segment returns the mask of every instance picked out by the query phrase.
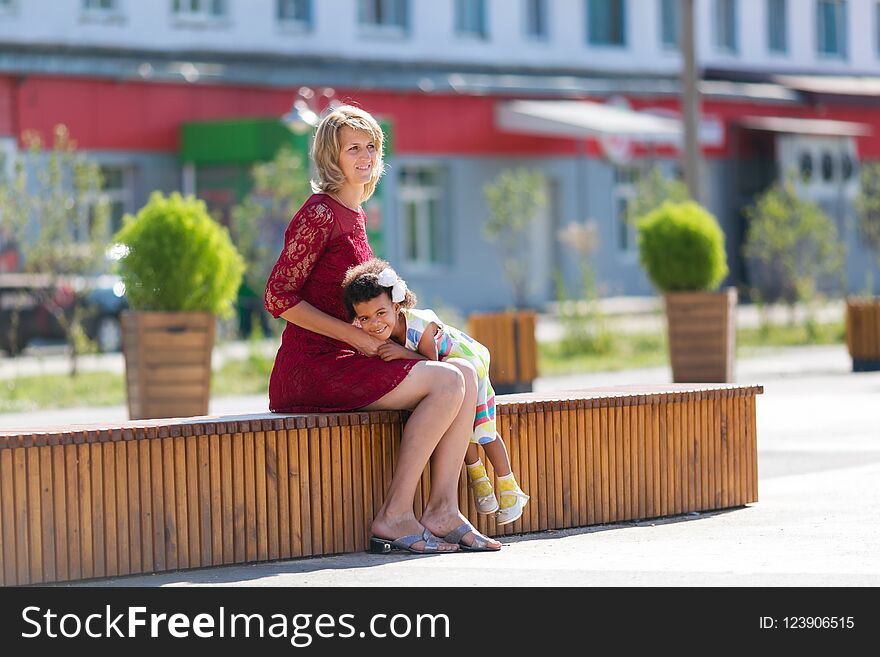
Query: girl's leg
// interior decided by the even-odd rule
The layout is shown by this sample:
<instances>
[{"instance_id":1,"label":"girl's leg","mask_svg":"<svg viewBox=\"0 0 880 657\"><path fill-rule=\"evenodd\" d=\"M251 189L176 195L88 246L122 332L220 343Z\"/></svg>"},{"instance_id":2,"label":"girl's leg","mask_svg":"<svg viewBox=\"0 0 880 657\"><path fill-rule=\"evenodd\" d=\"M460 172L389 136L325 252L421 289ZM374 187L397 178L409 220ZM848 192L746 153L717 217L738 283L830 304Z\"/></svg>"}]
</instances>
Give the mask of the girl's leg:
<instances>
[{"instance_id":1,"label":"girl's leg","mask_svg":"<svg viewBox=\"0 0 880 657\"><path fill-rule=\"evenodd\" d=\"M465 393L460 410L441 440L431 458L431 485L429 497L420 522L435 534L441 537L458 528L466 519L460 512L458 504L458 487L464 457L472 435L477 396L478 381L476 371L472 365L465 360L454 358L444 362L454 365L461 371L465 384ZM470 532L462 538L463 542L471 544L475 537ZM501 543L489 538L489 548L500 549Z\"/></svg>"},{"instance_id":2,"label":"girl's leg","mask_svg":"<svg viewBox=\"0 0 880 657\"><path fill-rule=\"evenodd\" d=\"M463 376L457 367L439 362L423 361L416 364L407 376L395 389L362 410L413 409L412 413L404 428L395 473L383 504L372 523L371 533L382 538L395 539L405 535L420 534L424 526L414 517L413 506L416 489L426 464L438 447L438 443L445 439L448 429L460 413L466 388ZM462 442L458 463L460 469L465 446ZM425 546L421 541L413 545L416 550ZM455 549L451 545L441 544L441 549Z\"/></svg>"},{"instance_id":3,"label":"girl's leg","mask_svg":"<svg viewBox=\"0 0 880 657\"><path fill-rule=\"evenodd\" d=\"M505 476L511 474L511 467L508 454L504 443L499 436L494 440L483 445L487 457L493 467L497 477Z\"/></svg>"}]
</instances>

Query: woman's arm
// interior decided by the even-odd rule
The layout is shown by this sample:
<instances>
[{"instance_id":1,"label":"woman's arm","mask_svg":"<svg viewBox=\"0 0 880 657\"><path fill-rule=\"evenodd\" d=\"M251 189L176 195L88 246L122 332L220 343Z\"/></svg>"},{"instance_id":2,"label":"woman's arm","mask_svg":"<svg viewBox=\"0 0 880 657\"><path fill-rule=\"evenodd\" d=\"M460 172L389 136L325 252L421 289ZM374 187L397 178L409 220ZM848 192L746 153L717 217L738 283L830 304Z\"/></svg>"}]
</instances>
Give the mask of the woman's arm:
<instances>
[{"instance_id":1,"label":"woman's arm","mask_svg":"<svg viewBox=\"0 0 880 657\"><path fill-rule=\"evenodd\" d=\"M307 330L338 340L345 342L364 355L373 356L377 355L378 349L385 342L366 333L362 330L321 311L305 301L301 301L279 315L284 319Z\"/></svg>"}]
</instances>

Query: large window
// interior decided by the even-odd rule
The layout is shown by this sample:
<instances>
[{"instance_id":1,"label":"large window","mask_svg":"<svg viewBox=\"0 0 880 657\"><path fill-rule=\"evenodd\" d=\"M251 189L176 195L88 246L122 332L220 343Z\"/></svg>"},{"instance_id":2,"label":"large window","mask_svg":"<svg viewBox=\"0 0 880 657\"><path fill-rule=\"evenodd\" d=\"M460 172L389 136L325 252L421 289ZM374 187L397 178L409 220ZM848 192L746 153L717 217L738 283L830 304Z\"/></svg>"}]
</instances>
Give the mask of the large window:
<instances>
[{"instance_id":1,"label":"large window","mask_svg":"<svg viewBox=\"0 0 880 657\"><path fill-rule=\"evenodd\" d=\"M636 184L640 175L640 170L636 165L616 166L614 176L614 185L612 190L613 198L613 208L615 227L615 242L618 252L634 255L637 249L636 230L632 222L628 220L628 206L636 196Z\"/></svg>"},{"instance_id":2,"label":"large window","mask_svg":"<svg viewBox=\"0 0 880 657\"><path fill-rule=\"evenodd\" d=\"M736 27L737 15L737 5L736 0L714 0L713 15L713 21L714 25L713 34L715 48L720 51L732 53L736 52L738 48L737 43L737 31Z\"/></svg>"},{"instance_id":3,"label":"large window","mask_svg":"<svg viewBox=\"0 0 880 657\"><path fill-rule=\"evenodd\" d=\"M450 231L446 218L444 204L444 176L441 168L426 166L406 166L401 169L398 194L400 203L403 234L402 242L404 259L410 266L427 267L442 265L448 263L448 235Z\"/></svg>"},{"instance_id":4,"label":"large window","mask_svg":"<svg viewBox=\"0 0 880 657\"><path fill-rule=\"evenodd\" d=\"M587 26L588 42L592 45L624 46L626 42L626 0L587 0Z\"/></svg>"},{"instance_id":5,"label":"large window","mask_svg":"<svg viewBox=\"0 0 880 657\"><path fill-rule=\"evenodd\" d=\"M83 8L88 11L101 12L112 12L118 9L118 0L83 0Z\"/></svg>"},{"instance_id":6,"label":"large window","mask_svg":"<svg viewBox=\"0 0 880 657\"><path fill-rule=\"evenodd\" d=\"M228 0L172 0L171 5L172 13L175 18L183 20L201 22L218 20L226 17L228 12Z\"/></svg>"},{"instance_id":7,"label":"large window","mask_svg":"<svg viewBox=\"0 0 880 657\"><path fill-rule=\"evenodd\" d=\"M309 28L311 21L311 0L276 0L276 13L278 22L283 26L301 28Z\"/></svg>"},{"instance_id":8,"label":"large window","mask_svg":"<svg viewBox=\"0 0 880 657\"><path fill-rule=\"evenodd\" d=\"M486 4L485 0L456 0L455 5L455 28L458 35L479 38L483 39L487 37Z\"/></svg>"},{"instance_id":9,"label":"large window","mask_svg":"<svg viewBox=\"0 0 880 657\"><path fill-rule=\"evenodd\" d=\"M672 49L677 49L679 44L679 39L681 16L679 5L679 0L660 0L660 35L661 43L664 47Z\"/></svg>"},{"instance_id":10,"label":"large window","mask_svg":"<svg viewBox=\"0 0 880 657\"><path fill-rule=\"evenodd\" d=\"M836 57L847 57L847 5L846 0L817 0L817 49L819 54Z\"/></svg>"},{"instance_id":11,"label":"large window","mask_svg":"<svg viewBox=\"0 0 880 657\"><path fill-rule=\"evenodd\" d=\"M402 35L406 32L408 25L408 0L359 0L358 7L358 19L362 30L374 33L393 35Z\"/></svg>"},{"instance_id":12,"label":"large window","mask_svg":"<svg viewBox=\"0 0 880 657\"><path fill-rule=\"evenodd\" d=\"M787 0L767 0L767 26L768 50L772 53L783 53L787 52L788 46L787 29Z\"/></svg>"},{"instance_id":13,"label":"large window","mask_svg":"<svg viewBox=\"0 0 880 657\"><path fill-rule=\"evenodd\" d=\"M91 222L92 212L91 208L99 201L106 202L109 206L110 215L107 239L122 227L122 219L124 215L135 211L133 199L133 171L131 167L114 165L101 166L101 172L103 180L103 188L96 197L86 199L86 213L89 223ZM86 240L91 230L80 224L77 231L79 239Z\"/></svg>"},{"instance_id":14,"label":"large window","mask_svg":"<svg viewBox=\"0 0 880 657\"><path fill-rule=\"evenodd\" d=\"M548 38L549 34L547 0L524 0L525 4L524 18L525 30L526 36L534 39L543 40Z\"/></svg>"}]
</instances>

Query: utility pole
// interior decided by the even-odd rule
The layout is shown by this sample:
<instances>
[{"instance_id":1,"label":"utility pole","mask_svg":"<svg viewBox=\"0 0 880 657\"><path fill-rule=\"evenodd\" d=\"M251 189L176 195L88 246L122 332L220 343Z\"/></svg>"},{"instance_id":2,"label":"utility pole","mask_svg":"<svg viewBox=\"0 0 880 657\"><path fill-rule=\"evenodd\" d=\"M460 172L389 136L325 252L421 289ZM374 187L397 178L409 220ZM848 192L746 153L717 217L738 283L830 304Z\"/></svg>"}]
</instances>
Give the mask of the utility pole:
<instances>
[{"instance_id":1,"label":"utility pole","mask_svg":"<svg viewBox=\"0 0 880 657\"><path fill-rule=\"evenodd\" d=\"M699 138L698 133L700 120L698 80L695 51L695 21L694 10L695 0L679 0L681 11L681 23L680 46L682 61L682 73L681 84L682 88L683 146L683 164L685 183L692 198L696 201L700 202L699 167Z\"/></svg>"}]
</instances>

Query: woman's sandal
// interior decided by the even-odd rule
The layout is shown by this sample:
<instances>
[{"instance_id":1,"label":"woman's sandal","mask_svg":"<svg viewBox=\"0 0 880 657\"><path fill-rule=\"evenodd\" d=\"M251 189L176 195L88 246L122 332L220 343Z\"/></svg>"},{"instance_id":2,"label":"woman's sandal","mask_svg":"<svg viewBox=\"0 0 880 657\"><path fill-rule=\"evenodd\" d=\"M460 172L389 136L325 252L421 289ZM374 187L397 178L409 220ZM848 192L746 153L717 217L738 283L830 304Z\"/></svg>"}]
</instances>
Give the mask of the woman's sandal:
<instances>
[{"instance_id":1,"label":"woman's sandal","mask_svg":"<svg viewBox=\"0 0 880 657\"><path fill-rule=\"evenodd\" d=\"M442 541L425 528L422 533L403 536L397 539L392 540L374 536L371 536L369 540L369 552L376 554L389 554L395 549L407 551L418 554L433 554L450 553L458 550L439 550L440 543L449 541ZM420 541L424 541L425 545L422 549L416 549L411 546ZM457 541L451 543L455 545Z\"/></svg>"},{"instance_id":2,"label":"woman's sandal","mask_svg":"<svg viewBox=\"0 0 880 657\"><path fill-rule=\"evenodd\" d=\"M521 517L523 513L523 508L530 498L530 497L518 488L515 490L504 490L499 493L502 499L507 496L516 496L516 502L512 505L498 510L495 517L496 525L501 526L512 523Z\"/></svg>"},{"instance_id":3,"label":"woman's sandal","mask_svg":"<svg viewBox=\"0 0 880 657\"><path fill-rule=\"evenodd\" d=\"M489 547L489 538L479 532L469 523L465 522L456 529L444 536L442 540L447 543L457 544L460 551L472 551L476 552L487 551L498 551L502 548ZM471 532L474 536L473 542L469 545L463 542L462 537Z\"/></svg>"},{"instance_id":4,"label":"woman's sandal","mask_svg":"<svg viewBox=\"0 0 880 657\"><path fill-rule=\"evenodd\" d=\"M496 512L499 508L499 504L493 490L488 496L478 496L474 490L477 485L483 482L489 482L491 488L491 482L487 476L484 476L469 482L469 487L474 494L474 498L477 512L484 515L490 514Z\"/></svg>"}]
</instances>

